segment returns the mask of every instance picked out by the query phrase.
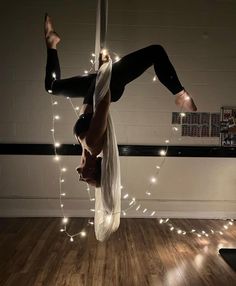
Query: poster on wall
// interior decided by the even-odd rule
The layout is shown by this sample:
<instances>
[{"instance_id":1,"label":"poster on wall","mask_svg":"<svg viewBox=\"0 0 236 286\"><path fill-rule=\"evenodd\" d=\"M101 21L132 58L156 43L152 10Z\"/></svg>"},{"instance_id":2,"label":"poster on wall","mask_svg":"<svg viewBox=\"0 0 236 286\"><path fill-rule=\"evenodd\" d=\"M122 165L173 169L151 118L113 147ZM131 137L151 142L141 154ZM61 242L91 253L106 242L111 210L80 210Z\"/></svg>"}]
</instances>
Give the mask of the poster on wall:
<instances>
[{"instance_id":1,"label":"poster on wall","mask_svg":"<svg viewBox=\"0 0 236 286\"><path fill-rule=\"evenodd\" d=\"M182 129L181 136L186 137L211 137L220 138L220 113L198 112L185 112L183 117L181 114L183 114L183 113L172 112L172 125L181 125Z\"/></svg>"},{"instance_id":2,"label":"poster on wall","mask_svg":"<svg viewBox=\"0 0 236 286\"><path fill-rule=\"evenodd\" d=\"M236 107L222 107L221 110L221 126L220 130L221 146L224 147L236 147Z\"/></svg>"}]
</instances>

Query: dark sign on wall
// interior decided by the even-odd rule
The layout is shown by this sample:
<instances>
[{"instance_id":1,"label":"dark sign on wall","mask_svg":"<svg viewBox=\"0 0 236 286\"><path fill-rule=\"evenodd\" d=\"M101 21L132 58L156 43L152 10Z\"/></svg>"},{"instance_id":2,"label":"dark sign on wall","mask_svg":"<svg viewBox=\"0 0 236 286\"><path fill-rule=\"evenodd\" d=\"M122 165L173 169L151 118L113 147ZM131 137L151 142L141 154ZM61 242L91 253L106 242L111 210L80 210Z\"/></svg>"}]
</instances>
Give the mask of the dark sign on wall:
<instances>
[{"instance_id":1,"label":"dark sign on wall","mask_svg":"<svg viewBox=\"0 0 236 286\"><path fill-rule=\"evenodd\" d=\"M181 135L183 136L196 137L220 137L220 113L195 112L187 112L183 113L173 112L172 115L172 124L175 125L181 125L182 129Z\"/></svg>"},{"instance_id":2,"label":"dark sign on wall","mask_svg":"<svg viewBox=\"0 0 236 286\"><path fill-rule=\"evenodd\" d=\"M221 146L224 147L235 147L236 145L236 107L222 107L221 110L221 126L220 130Z\"/></svg>"}]
</instances>

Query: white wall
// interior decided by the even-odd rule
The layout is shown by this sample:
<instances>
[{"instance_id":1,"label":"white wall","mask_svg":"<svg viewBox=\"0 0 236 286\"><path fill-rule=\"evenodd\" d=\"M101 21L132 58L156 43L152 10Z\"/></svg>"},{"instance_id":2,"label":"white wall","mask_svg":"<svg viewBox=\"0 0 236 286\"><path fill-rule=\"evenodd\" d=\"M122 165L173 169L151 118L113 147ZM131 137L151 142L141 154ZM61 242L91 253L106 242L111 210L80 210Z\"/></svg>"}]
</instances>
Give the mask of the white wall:
<instances>
[{"instance_id":1,"label":"white wall","mask_svg":"<svg viewBox=\"0 0 236 286\"><path fill-rule=\"evenodd\" d=\"M200 112L219 112L221 106L236 106L235 92L236 64L235 18L236 2L227 0L223 1L203 0L159 1L153 0L121 1L109 0L109 11L108 43L110 50L122 56L131 51L156 43L165 47L177 71L182 83L194 97ZM94 50L96 1L80 1L76 0L60 1L52 0L44 1L17 0L0 3L3 11L0 21L0 30L2 37L0 48L0 95L1 99L0 112L0 143L53 143L50 132L52 120L50 97L44 90L44 72L46 52L43 36L43 20L45 11L52 15L56 29L62 38L59 51L62 73L63 78L83 73L89 66L90 54ZM145 197L145 190L148 179L154 171L154 167L159 158L122 158L122 183L125 189L142 202L150 210L159 210L159 215L166 215L196 217L235 217L235 180L233 168L236 159L168 158L160 175L160 184L156 185L153 197ZM128 86L121 100L111 106L119 144L138 144L155 145L162 144L166 138L171 138L172 145L218 145L218 139L204 138L180 138L179 134L173 135L171 128L171 112L178 110L170 93L161 84L152 82L153 70L151 69L140 78ZM0 156L0 215L58 215L57 198L58 189L55 165L50 156ZM83 184L78 184L74 169L80 158L64 157L63 162L71 167L67 187L69 191L68 197L78 199L69 202L68 210L71 214L81 216L90 215L88 197L83 191ZM76 118L66 98L58 98L58 112L63 119L56 125L56 137L62 143L75 143L72 133L72 127ZM82 99L72 100L77 105L81 105ZM141 215L130 211L127 215L132 216ZM188 171L187 182L183 174Z\"/></svg>"}]
</instances>

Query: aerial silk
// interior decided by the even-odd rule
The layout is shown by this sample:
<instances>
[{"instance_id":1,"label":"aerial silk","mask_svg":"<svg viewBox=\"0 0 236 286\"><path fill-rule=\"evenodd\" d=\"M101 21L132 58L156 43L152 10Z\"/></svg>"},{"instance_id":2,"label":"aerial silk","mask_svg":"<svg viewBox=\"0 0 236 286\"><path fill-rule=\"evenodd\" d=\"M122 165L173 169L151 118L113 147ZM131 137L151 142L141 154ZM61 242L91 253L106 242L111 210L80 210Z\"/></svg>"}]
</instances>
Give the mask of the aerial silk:
<instances>
[{"instance_id":1,"label":"aerial silk","mask_svg":"<svg viewBox=\"0 0 236 286\"><path fill-rule=\"evenodd\" d=\"M95 216L94 221L96 238L100 241L104 241L109 238L110 235L118 229L120 223L121 201L121 190L120 167L119 156L115 131L113 121L109 110L103 149L101 153L102 158L101 175L101 187L95 189ZM96 80L96 84L93 99L93 107L94 113L100 101L102 100L109 90L112 67L112 62L111 59L102 65L98 71ZM105 48L105 41L107 17L107 0L99 0L98 7L97 20L96 43L97 59L101 48ZM97 51L99 46L99 52Z\"/></svg>"}]
</instances>

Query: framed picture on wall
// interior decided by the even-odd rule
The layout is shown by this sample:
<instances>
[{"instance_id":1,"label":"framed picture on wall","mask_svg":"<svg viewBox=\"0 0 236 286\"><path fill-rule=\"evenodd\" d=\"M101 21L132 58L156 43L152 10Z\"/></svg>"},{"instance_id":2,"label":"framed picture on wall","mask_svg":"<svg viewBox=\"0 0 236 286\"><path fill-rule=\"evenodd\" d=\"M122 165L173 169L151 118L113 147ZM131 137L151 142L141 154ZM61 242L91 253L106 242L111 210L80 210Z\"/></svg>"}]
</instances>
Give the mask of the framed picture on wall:
<instances>
[{"instance_id":1,"label":"framed picture on wall","mask_svg":"<svg viewBox=\"0 0 236 286\"><path fill-rule=\"evenodd\" d=\"M222 107L221 110L221 119L220 130L221 146L224 147L236 147L236 107Z\"/></svg>"}]
</instances>

